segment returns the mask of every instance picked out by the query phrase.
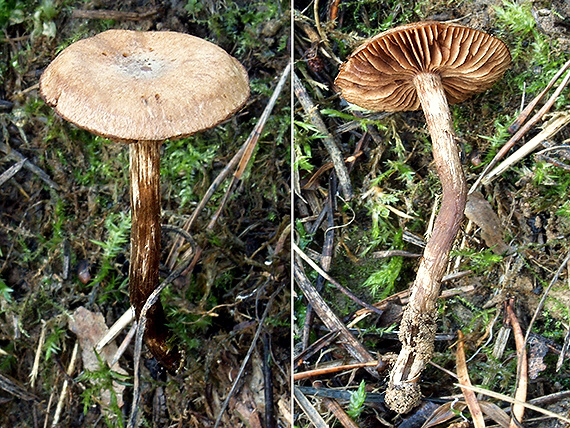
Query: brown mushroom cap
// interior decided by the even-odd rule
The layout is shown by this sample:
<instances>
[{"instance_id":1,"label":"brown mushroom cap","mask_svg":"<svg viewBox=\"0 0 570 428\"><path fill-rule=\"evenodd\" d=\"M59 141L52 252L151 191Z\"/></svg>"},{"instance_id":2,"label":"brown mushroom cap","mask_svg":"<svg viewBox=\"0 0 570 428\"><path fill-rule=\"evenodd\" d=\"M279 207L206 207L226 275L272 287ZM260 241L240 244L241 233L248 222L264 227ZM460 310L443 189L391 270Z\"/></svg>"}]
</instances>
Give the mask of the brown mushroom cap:
<instances>
[{"instance_id":1,"label":"brown mushroom cap","mask_svg":"<svg viewBox=\"0 0 570 428\"><path fill-rule=\"evenodd\" d=\"M142 140L157 141L183 137L214 126L230 116L242 107L249 95L248 75L242 65L218 46L199 38L185 34L172 32L142 32L122 30L108 30L93 37L78 41L62 51L47 68L40 79L40 92L45 101L65 119L96 134L113 139L129 142Z\"/></svg>"},{"instance_id":2,"label":"brown mushroom cap","mask_svg":"<svg viewBox=\"0 0 570 428\"><path fill-rule=\"evenodd\" d=\"M420 105L412 79L415 75L422 72L436 74L440 76L449 103L457 103L489 88L501 77L511 63L510 53L503 42L483 32L458 25L433 22L421 22L402 26L384 32L367 41L355 51L341 67L335 83L341 89L343 97L349 102L371 110L380 111L405 111L418 110Z\"/></svg>"}]
</instances>

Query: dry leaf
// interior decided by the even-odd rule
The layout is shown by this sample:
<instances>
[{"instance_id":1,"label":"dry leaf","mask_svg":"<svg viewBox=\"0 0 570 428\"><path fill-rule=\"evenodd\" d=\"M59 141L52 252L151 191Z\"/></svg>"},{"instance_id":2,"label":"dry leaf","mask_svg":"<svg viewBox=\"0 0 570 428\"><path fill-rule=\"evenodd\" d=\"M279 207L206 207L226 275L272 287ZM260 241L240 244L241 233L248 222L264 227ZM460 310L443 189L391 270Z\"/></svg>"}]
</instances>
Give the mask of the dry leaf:
<instances>
[{"instance_id":1,"label":"dry leaf","mask_svg":"<svg viewBox=\"0 0 570 428\"><path fill-rule=\"evenodd\" d=\"M474 222L477 226L481 228L481 236L484 240L487 246L492 249L495 254L502 254L509 251L509 247L502 239L503 231L499 218L489 203L480 192L474 192L468 196L465 210L465 214L468 219Z\"/></svg>"},{"instance_id":2,"label":"dry leaf","mask_svg":"<svg viewBox=\"0 0 570 428\"><path fill-rule=\"evenodd\" d=\"M92 312L83 307L79 307L74 312L70 320L69 325L70 330L77 335L81 347L83 366L85 370L96 371L100 367L98 358L94 350L96 343L107 333L108 328L101 313ZM117 347L113 341L103 348L99 355L101 359L109 364L112 360L117 351ZM118 407L122 407L124 386L113 381L113 389L116 395ZM103 405L110 405L110 392L107 391L102 394ZM126 376L127 372L116 363L111 369Z\"/></svg>"}]
</instances>

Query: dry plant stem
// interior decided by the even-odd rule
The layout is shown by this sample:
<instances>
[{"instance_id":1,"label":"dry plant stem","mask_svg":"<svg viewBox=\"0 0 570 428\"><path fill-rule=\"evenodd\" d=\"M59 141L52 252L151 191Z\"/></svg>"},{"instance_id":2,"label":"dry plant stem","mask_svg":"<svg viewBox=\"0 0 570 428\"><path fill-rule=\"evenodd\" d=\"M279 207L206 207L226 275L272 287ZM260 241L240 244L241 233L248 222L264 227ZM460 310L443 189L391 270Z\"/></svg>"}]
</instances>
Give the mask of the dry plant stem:
<instances>
[{"instance_id":1,"label":"dry plant stem","mask_svg":"<svg viewBox=\"0 0 570 428\"><path fill-rule=\"evenodd\" d=\"M420 73L413 79L426 119L432 142L434 160L442 187L442 200L440 210L435 221L433 233L425 249L418 270L416 279L411 289L410 301L404 312L399 332L399 338L402 343L402 349L391 373L386 399L387 406L400 413L406 413L419 403L420 395L418 381L422 371L432 355L436 330L436 300L439 294L441 281L446 269L449 253L461 223L466 201L466 184L456 143L447 101L439 76L427 73Z\"/></svg>"},{"instance_id":2,"label":"dry plant stem","mask_svg":"<svg viewBox=\"0 0 570 428\"><path fill-rule=\"evenodd\" d=\"M158 285L159 273L161 227L160 222L160 142L139 142L130 144L130 170L132 219L131 234L131 249L129 279L129 292L131 304L135 309L136 319L138 320L146 300ZM170 331L166 327L166 318L161 304L158 300L155 305L148 311L145 341L151 352L169 371L176 371L179 367L181 358L178 350L167 343L171 335Z\"/></svg>"},{"instance_id":3,"label":"dry plant stem","mask_svg":"<svg viewBox=\"0 0 570 428\"><path fill-rule=\"evenodd\" d=\"M315 427L320 428L328 428L329 426L325 421L320 415L319 413L311 403L302 392L298 388L294 388L293 391L294 398L297 403L305 415L311 422Z\"/></svg>"},{"instance_id":4,"label":"dry plant stem","mask_svg":"<svg viewBox=\"0 0 570 428\"><path fill-rule=\"evenodd\" d=\"M336 418L344 428L360 428L348 415L339 403L335 399L327 398L322 398L322 403L329 411L333 413ZM323 388L324 386L321 381L316 381L313 383L313 387L318 388Z\"/></svg>"},{"instance_id":5,"label":"dry plant stem","mask_svg":"<svg viewBox=\"0 0 570 428\"><path fill-rule=\"evenodd\" d=\"M540 110L509 139L485 168L476 181L470 188L469 193L470 194L477 190L491 169L497 164L499 160L503 158L514 145L519 140L548 112L560 94L570 81L570 72L568 72L561 83Z\"/></svg>"},{"instance_id":6,"label":"dry plant stem","mask_svg":"<svg viewBox=\"0 0 570 428\"><path fill-rule=\"evenodd\" d=\"M464 336L460 329L458 332L458 338L456 355L457 375L459 380L462 384L471 385L468 369L466 363L466 359L464 345ZM467 389L462 389L466 404L469 408L475 428L484 428L485 424L481 408L474 392Z\"/></svg>"},{"instance_id":7,"label":"dry plant stem","mask_svg":"<svg viewBox=\"0 0 570 428\"><path fill-rule=\"evenodd\" d=\"M342 155L334 139L327 129L325 124L320 115L317 108L311 100L299 78L293 72L294 93L301 104L311 123L318 129L319 133L323 135L322 142L329 154L333 163L339 182L339 187L345 200L350 200L353 196L353 192L352 187L346 166Z\"/></svg>"},{"instance_id":8,"label":"dry plant stem","mask_svg":"<svg viewBox=\"0 0 570 428\"><path fill-rule=\"evenodd\" d=\"M300 266L298 258L293 265L294 269L294 277L296 282L306 298L313 307L317 315L326 327L331 331L340 331L339 340L348 352L358 361L366 363L376 360L368 351L352 334L341 320L332 311L308 279ZM379 377L377 370L367 367L367 371L375 377ZM294 252L301 252L294 243L293 248Z\"/></svg>"},{"instance_id":9,"label":"dry plant stem","mask_svg":"<svg viewBox=\"0 0 570 428\"><path fill-rule=\"evenodd\" d=\"M506 309L508 318L513 330L514 334L518 362L517 367L517 385L515 393L515 399L525 403L526 399L528 384L528 366L527 355L525 345L524 335L514 311L514 300L511 299L507 305ZM525 410L524 406L517 404L513 404L512 409L512 420L511 418L510 428L517 428L522 422Z\"/></svg>"}]
</instances>

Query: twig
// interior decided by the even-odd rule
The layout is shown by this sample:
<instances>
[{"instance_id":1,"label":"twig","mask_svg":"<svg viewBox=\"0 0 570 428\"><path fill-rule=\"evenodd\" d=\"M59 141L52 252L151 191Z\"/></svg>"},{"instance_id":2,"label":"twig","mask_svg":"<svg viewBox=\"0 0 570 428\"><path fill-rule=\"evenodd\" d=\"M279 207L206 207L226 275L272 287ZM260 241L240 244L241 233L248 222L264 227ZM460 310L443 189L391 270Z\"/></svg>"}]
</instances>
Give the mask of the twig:
<instances>
[{"instance_id":1,"label":"twig","mask_svg":"<svg viewBox=\"0 0 570 428\"><path fill-rule=\"evenodd\" d=\"M530 336L531 331L535 321L542 310L545 301L551 289L557 280L562 271L567 264L570 260L570 253L569 251L566 257L561 264L548 286L545 290L537 307L529 324L525 338L524 344L526 345Z\"/></svg>"},{"instance_id":2,"label":"twig","mask_svg":"<svg viewBox=\"0 0 570 428\"><path fill-rule=\"evenodd\" d=\"M19 171L24 167L24 165L27 161L27 159L22 159L24 160L19 161L7 169L5 172L0 175L0 186L1 186L7 181L13 177Z\"/></svg>"},{"instance_id":3,"label":"twig","mask_svg":"<svg viewBox=\"0 0 570 428\"><path fill-rule=\"evenodd\" d=\"M42 169L38 167L20 153L14 149L4 143L0 143L0 151L6 154L7 158L18 162L25 161L23 167L27 169L31 172L35 174L41 179L49 186L55 190L59 190L59 185L50 179L47 173L45 173Z\"/></svg>"},{"instance_id":4,"label":"twig","mask_svg":"<svg viewBox=\"0 0 570 428\"><path fill-rule=\"evenodd\" d=\"M184 230L189 231L192 227L197 218L215 192L231 171L240 163L242 165L234 174L235 179L240 179L251 156L263 129L273 110L278 98L281 93L290 74L291 66L289 62L283 71L270 99L267 104L256 125L244 143L239 150L211 184L190 218L184 226ZM168 257L167 264L171 269L174 267L178 253L178 248L181 241L176 241L173 246ZM182 258L190 256L187 251Z\"/></svg>"},{"instance_id":5,"label":"twig","mask_svg":"<svg viewBox=\"0 0 570 428\"><path fill-rule=\"evenodd\" d=\"M304 349L299 355L295 356L294 361L294 368L297 368L317 352L327 346L331 343L337 338L340 333L339 331L331 331L325 335L320 338L309 346Z\"/></svg>"},{"instance_id":6,"label":"twig","mask_svg":"<svg viewBox=\"0 0 570 428\"><path fill-rule=\"evenodd\" d=\"M372 312L382 315L383 312L374 306L367 303L363 301L335 280L315 263L305 254L301 251L299 247L294 243L292 244L294 252L300 256L303 260L328 281L338 290L344 294L352 300Z\"/></svg>"},{"instance_id":7,"label":"twig","mask_svg":"<svg viewBox=\"0 0 570 428\"><path fill-rule=\"evenodd\" d=\"M337 188L336 184L336 175L332 172L329 179L329 188L325 207L322 212L326 212L327 220L327 228L324 234L324 239L321 257L320 261L322 269L327 272L330 270L330 266L332 262L333 249L334 245L334 211ZM303 349L309 347L311 326L314 319L314 312L312 307L309 303L306 308L305 321L303 327L303 332L302 341ZM317 291L320 292L325 283L325 278L319 274L316 284Z\"/></svg>"},{"instance_id":8,"label":"twig","mask_svg":"<svg viewBox=\"0 0 570 428\"><path fill-rule=\"evenodd\" d=\"M311 100L299 78L293 72L294 93L301 104L312 125L316 128L322 137L322 141L329 154L333 163L339 182L340 189L345 200L351 200L353 196L353 192L352 187L346 166L341 152L337 146L320 115L317 108Z\"/></svg>"},{"instance_id":9,"label":"twig","mask_svg":"<svg viewBox=\"0 0 570 428\"><path fill-rule=\"evenodd\" d=\"M63 407L63 406L69 383L69 379L67 377L63 383L62 389L60 395L52 423L52 427L56 427L59 425L59 421ZM74 371L78 353L79 345L79 341L76 341L74 346L69 364L66 373L68 377L72 375Z\"/></svg>"},{"instance_id":10,"label":"twig","mask_svg":"<svg viewBox=\"0 0 570 428\"><path fill-rule=\"evenodd\" d=\"M228 394L221 407L215 423L214 428L218 428L220 425L222 417L228 405L230 400L234 393L244 372L246 366L257 344L258 339L264 326L264 322L267 316L276 296L281 292L285 285L281 285L270 297L263 314L258 323L258 326L247 353L243 360L237 375Z\"/></svg>"},{"instance_id":11,"label":"twig","mask_svg":"<svg viewBox=\"0 0 570 428\"><path fill-rule=\"evenodd\" d=\"M506 309L509 322L513 329L517 355L517 385L515 393L515 397L518 401L525 402L528 384L528 368L524 337L523 333L517 318L514 312L514 301L512 298L508 303ZM524 414L524 406L514 403L512 411L512 417L510 425L510 428L516 428L521 426Z\"/></svg>"},{"instance_id":12,"label":"twig","mask_svg":"<svg viewBox=\"0 0 570 428\"><path fill-rule=\"evenodd\" d=\"M556 115L546 123L543 130L520 148L508 157L499 165L486 176L482 179L481 183L485 185L489 184L495 177L501 174L517 162L533 151L546 140L554 136L570 122L570 113L564 112Z\"/></svg>"},{"instance_id":13,"label":"twig","mask_svg":"<svg viewBox=\"0 0 570 428\"><path fill-rule=\"evenodd\" d=\"M482 181L488 173L496 164L512 147L517 141L543 117L545 113L547 113L570 80L570 72L568 72L563 80L554 93L544 105L524 126L519 129L499 151L492 160L485 168L467 194L470 194L477 190Z\"/></svg>"},{"instance_id":14,"label":"twig","mask_svg":"<svg viewBox=\"0 0 570 428\"><path fill-rule=\"evenodd\" d=\"M294 388L294 397L297 402L305 414L316 428L329 428L328 424L324 420L319 413L301 391L299 388Z\"/></svg>"},{"instance_id":15,"label":"twig","mask_svg":"<svg viewBox=\"0 0 570 428\"><path fill-rule=\"evenodd\" d=\"M15 381L4 375L0 373L0 389L22 400L27 401L31 401L40 402L41 400L36 396L30 393L21 386Z\"/></svg>"},{"instance_id":16,"label":"twig","mask_svg":"<svg viewBox=\"0 0 570 428\"><path fill-rule=\"evenodd\" d=\"M95 351L98 353L109 343L116 338L119 333L128 325L135 319L134 307L129 307L129 309L112 325L104 336L98 342L95 347Z\"/></svg>"},{"instance_id":17,"label":"twig","mask_svg":"<svg viewBox=\"0 0 570 428\"><path fill-rule=\"evenodd\" d=\"M545 89L530 102L524 110L522 110L518 117L511 125L508 129L508 133L514 134L526 120L532 111L540 101L551 88L560 77L570 66L570 61L567 61L551 80L545 88Z\"/></svg>"},{"instance_id":18,"label":"twig","mask_svg":"<svg viewBox=\"0 0 570 428\"><path fill-rule=\"evenodd\" d=\"M372 367L376 367L380 364L376 361L371 361L364 363L344 364L336 366L322 368L304 371L305 372L295 373L293 376L293 380L296 381L313 377L325 375L338 372L351 370L361 368Z\"/></svg>"},{"instance_id":19,"label":"twig","mask_svg":"<svg viewBox=\"0 0 570 428\"><path fill-rule=\"evenodd\" d=\"M129 330L127 334L121 343L116 352L109 366L114 367L115 365L126 350L135 335L137 326L136 320Z\"/></svg>"},{"instance_id":20,"label":"twig","mask_svg":"<svg viewBox=\"0 0 570 428\"><path fill-rule=\"evenodd\" d=\"M380 310L385 310L390 303L397 302L401 303L403 305L407 304L409 300L410 290L408 289L392 295L373 305L376 308ZM439 298L445 299L451 297L464 294L473 291L476 287L472 285L468 285L460 287L446 290L443 290L439 296ZM442 280L442 283L446 281L452 280L472 273L472 271L465 271L445 276ZM361 309L355 312L355 316L359 316L370 311L367 309Z\"/></svg>"},{"instance_id":21,"label":"twig","mask_svg":"<svg viewBox=\"0 0 570 428\"><path fill-rule=\"evenodd\" d=\"M294 274L295 280L303 292L308 301L312 304L317 314L321 320L330 331L340 331L340 338L346 349L354 358L361 362L370 362L375 360L367 350L352 334L348 329L330 309L324 300L315 289L301 269L298 263L294 263ZM378 372L368 367L368 372L375 377L378 377Z\"/></svg>"},{"instance_id":22,"label":"twig","mask_svg":"<svg viewBox=\"0 0 570 428\"><path fill-rule=\"evenodd\" d=\"M268 333L264 333L262 337L263 349L263 362L264 384L265 416L264 414L265 428L275 428L275 421L273 407L274 403L272 374L271 365L270 337Z\"/></svg>"},{"instance_id":23,"label":"twig","mask_svg":"<svg viewBox=\"0 0 570 428\"><path fill-rule=\"evenodd\" d=\"M458 338L456 356L457 374L460 384L471 385L469 374L467 367L464 346L464 337L462 331L458 330ZM484 428L485 424L481 408L474 392L470 390L462 388L462 392L472 417L475 428Z\"/></svg>"}]
</instances>

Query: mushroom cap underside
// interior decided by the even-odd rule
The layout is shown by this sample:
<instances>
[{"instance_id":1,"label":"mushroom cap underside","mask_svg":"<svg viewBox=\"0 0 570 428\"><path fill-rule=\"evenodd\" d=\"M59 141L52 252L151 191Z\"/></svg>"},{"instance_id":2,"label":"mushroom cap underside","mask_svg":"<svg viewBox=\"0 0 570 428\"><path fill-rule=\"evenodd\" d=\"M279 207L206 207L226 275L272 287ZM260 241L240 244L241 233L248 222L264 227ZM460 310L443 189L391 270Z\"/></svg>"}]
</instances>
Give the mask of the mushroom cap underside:
<instances>
[{"instance_id":1,"label":"mushroom cap underside","mask_svg":"<svg viewBox=\"0 0 570 428\"><path fill-rule=\"evenodd\" d=\"M413 82L413 77L420 73L432 73L440 76L449 103L458 103L475 94L490 88L504 73L510 67L511 57L508 49L502 41L481 31L458 25L433 22L420 22L406 25L389 30L372 38L356 49L341 67L335 83L341 90L342 96L349 102L374 111L409 111L421 109Z\"/></svg>"},{"instance_id":2,"label":"mushroom cap underside","mask_svg":"<svg viewBox=\"0 0 570 428\"><path fill-rule=\"evenodd\" d=\"M46 103L55 108L56 112L65 119L96 134L113 139L128 142L141 141L162 141L186 136L214 126L229 117L242 107L249 96L249 83L246 70L238 61L216 45L202 39L186 34L166 31L156 32L144 32L124 30L109 30L92 37L81 40L64 49L47 68L40 79L40 92Z\"/></svg>"}]
</instances>

